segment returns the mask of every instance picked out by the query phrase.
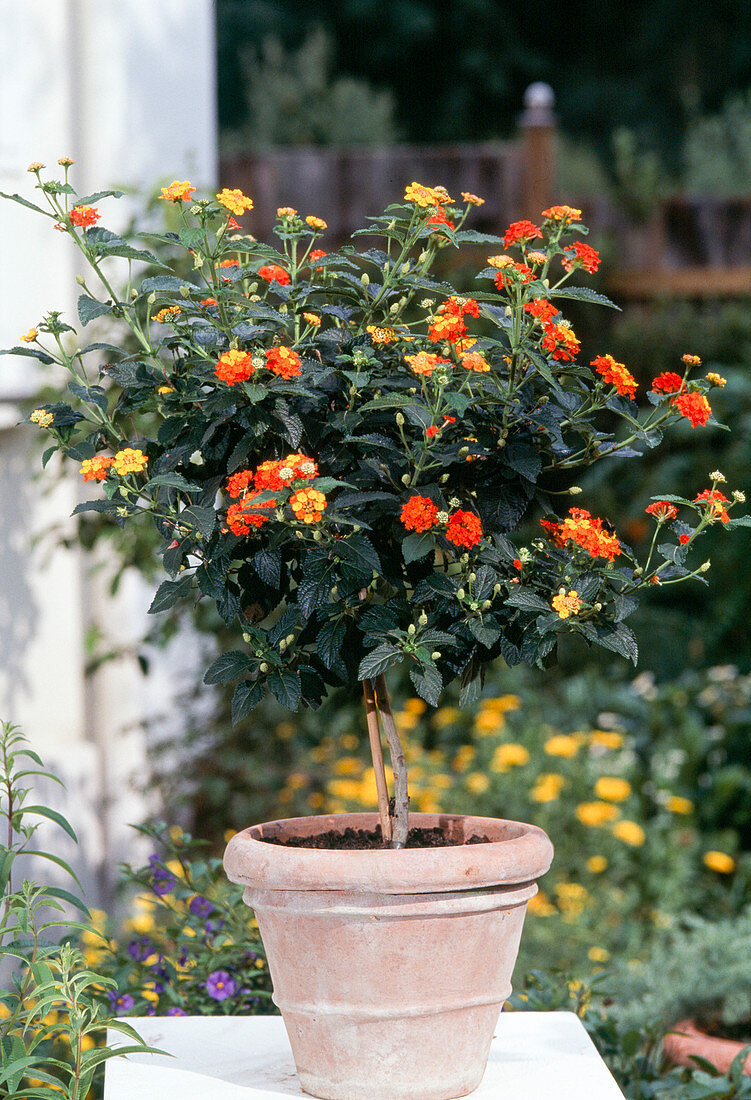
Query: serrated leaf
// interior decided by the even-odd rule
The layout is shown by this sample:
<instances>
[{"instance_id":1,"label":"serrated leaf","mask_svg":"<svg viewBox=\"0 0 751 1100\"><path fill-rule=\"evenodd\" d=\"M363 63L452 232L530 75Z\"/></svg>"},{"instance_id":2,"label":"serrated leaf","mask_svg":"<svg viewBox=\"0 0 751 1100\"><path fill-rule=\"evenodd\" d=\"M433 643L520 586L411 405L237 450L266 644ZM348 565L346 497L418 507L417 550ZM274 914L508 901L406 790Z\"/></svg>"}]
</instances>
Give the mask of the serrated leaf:
<instances>
[{"instance_id":1,"label":"serrated leaf","mask_svg":"<svg viewBox=\"0 0 751 1100\"><path fill-rule=\"evenodd\" d=\"M250 660L244 652L234 650L223 653L209 666L204 675L203 682L207 684L226 684L234 681L250 670Z\"/></svg>"},{"instance_id":2,"label":"serrated leaf","mask_svg":"<svg viewBox=\"0 0 751 1100\"><path fill-rule=\"evenodd\" d=\"M282 669L271 673L267 679L268 688L282 706L291 711L296 711L301 701L302 691L299 675L294 670Z\"/></svg>"},{"instance_id":3,"label":"serrated leaf","mask_svg":"<svg viewBox=\"0 0 751 1100\"><path fill-rule=\"evenodd\" d=\"M638 647L635 636L629 628L620 623L616 629L598 631L598 644L610 650L626 657L636 664L638 657Z\"/></svg>"},{"instance_id":4,"label":"serrated leaf","mask_svg":"<svg viewBox=\"0 0 751 1100\"><path fill-rule=\"evenodd\" d=\"M256 573L263 582L273 588L278 590L281 584L282 554L279 549L261 549L252 557L251 563Z\"/></svg>"},{"instance_id":5,"label":"serrated leaf","mask_svg":"<svg viewBox=\"0 0 751 1100\"><path fill-rule=\"evenodd\" d=\"M362 658L358 671L358 680L374 679L402 660L402 654L396 647L388 643L382 643L376 647Z\"/></svg>"},{"instance_id":6,"label":"serrated leaf","mask_svg":"<svg viewBox=\"0 0 751 1100\"><path fill-rule=\"evenodd\" d=\"M180 512L179 520L181 524L186 524L200 533L204 539L209 539L213 533L216 523L216 514L213 508L193 505Z\"/></svg>"},{"instance_id":7,"label":"serrated leaf","mask_svg":"<svg viewBox=\"0 0 751 1100\"><path fill-rule=\"evenodd\" d=\"M144 487L145 490L160 487L167 487L180 489L186 492L196 492L201 490L201 486L189 481L184 477L177 473L167 473L157 475L149 480Z\"/></svg>"},{"instance_id":8,"label":"serrated leaf","mask_svg":"<svg viewBox=\"0 0 751 1100\"><path fill-rule=\"evenodd\" d=\"M346 623L342 620L329 620L322 625L317 637L316 650L318 655L328 669L332 669L341 664L340 653L346 634Z\"/></svg>"},{"instance_id":9,"label":"serrated leaf","mask_svg":"<svg viewBox=\"0 0 751 1100\"><path fill-rule=\"evenodd\" d=\"M411 669L410 678L418 694L431 706L438 706L443 685L443 679L438 669L434 666L426 665L416 669Z\"/></svg>"},{"instance_id":10,"label":"serrated leaf","mask_svg":"<svg viewBox=\"0 0 751 1100\"><path fill-rule=\"evenodd\" d=\"M248 716L262 700L266 692L265 687L259 682L243 681L236 686L232 700L232 723L236 724Z\"/></svg>"},{"instance_id":11,"label":"serrated leaf","mask_svg":"<svg viewBox=\"0 0 751 1100\"><path fill-rule=\"evenodd\" d=\"M192 575L182 577L176 581L168 580L161 583L148 610L148 614L157 614L174 606L178 600L187 597L191 591L193 580Z\"/></svg>"},{"instance_id":12,"label":"serrated leaf","mask_svg":"<svg viewBox=\"0 0 751 1100\"><path fill-rule=\"evenodd\" d=\"M610 307L621 312L621 308L606 296L587 287L566 287L550 291L548 296L552 299L559 298L565 298L580 301L589 302Z\"/></svg>"},{"instance_id":13,"label":"serrated leaf","mask_svg":"<svg viewBox=\"0 0 751 1100\"><path fill-rule=\"evenodd\" d=\"M521 586L515 586L513 591L506 598L505 603L509 606L527 610L546 611L550 611L550 604L541 598L533 589L527 587Z\"/></svg>"},{"instance_id":14,"label":"serrated leaf","mask_svg":"<svg viewBox=\"0 0 751 1100\"><path fill-rule=\"evenodd\" d=\"M402 552L405 563L408 564L422 558L435 549L435 539L429 532L411 532L402 542Z\"/></svg>"}]
</instances>

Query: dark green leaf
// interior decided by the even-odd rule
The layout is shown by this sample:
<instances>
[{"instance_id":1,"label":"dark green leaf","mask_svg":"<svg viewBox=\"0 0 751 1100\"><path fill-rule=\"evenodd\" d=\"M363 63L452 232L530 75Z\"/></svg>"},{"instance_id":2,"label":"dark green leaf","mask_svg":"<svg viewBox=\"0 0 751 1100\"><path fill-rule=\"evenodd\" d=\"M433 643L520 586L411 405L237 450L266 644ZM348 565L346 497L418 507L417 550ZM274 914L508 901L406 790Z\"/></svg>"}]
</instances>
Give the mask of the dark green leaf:
<instances>
[{"instance_id":1,"label":"dark green leaf","mask_svg":"<svg viewBox=\"0 0 751 1100\"><path fill-rule=\"evenodd\" d=\"M77 837L75 832L70 824L64 816L58 812L48 807L36 805L30 806L23 806L22 811L24 815L30 814L43 817L52 821L58 825L61 829L77 843Z\"/></svg>"},{"instance_id":2,"label":"dark green leaf","mask_svg":"<svg viewBox=\"0 0 751 1100\"><path fill-rule=\"evenodd\" d=\"M191 591L193 580L192 575L187 575L176 581L168 580L161 583L148 610L148 614L157 614L174 606L178 600L187 597Z\"/></svg>"},{"instance_id":3,"label":"dark green leaf","mask_svg":"<svg viewBox=\"0 0 751 1100\"><path fill-rule=\"evenodd\" d=\"M100 316L110 313L113 305L100 302L86 295L81 295L78 299L78 316L83 326L85 326L92 320Z\"/></svg>"},{"instance_id":4,"label":"dark green leaf","mask_svg":"<svg viewBox=\"0 0 751 1100\"><path fill-rule=\"evenodd\" d=\"M216 514L213 508L193 505L183 510L180 514L179 518L180 524L187 524L192 528L196 530L202 535L204 539L209 539L213 533L216 522Z\"/></svg>"},{"instance_id":5,"label":"dark green leaf","mask_svg":"<svg viewBox=\"0 0 751 1100\"><path fill-rule=\"evenodd\" d=\"M225 684L235 681L250 669L250 660L244 652L232 650L221 654L209 667L204 676L204 684Z\"/></svg>"},{"instance_id":6,"label":"dark green leaf","mask_svg":"<svg viewBox=\"0 0 751 1100\"><path fill-rule=\"evenodd\" d=\"M232 700L232 721L235 725L248 716L251 712L261 701L265 694L265 689L260 682L243 681L236 686Z\"/></svg>"},{"instance_id":7,"label":"dark green leaf","mask_svg":"<svg viewBox=\"0 0 751 1100\"><path fill-rule=\"evenodd\" d=\"M295 671L287 669L272 672L268 677L268 687L279 703L290 711L296 711L300 703L302 692L300 678Z\"/></svg>"},{"instance_id":8,"label":"dark green leaf","mask_svg":"<svg viewBox=\"0 0 751 1100\"><path fill-rule=\"evenodd\" d=\"M373 679L398 663L402 660L402 654L396 647L388 643L382 643L365 655L360 663L358 671L358 680Z\"/></svg>"},{"instance_id":9,"label":"dark green leaf","mask_svg":"<svg viewBox=\"0 0 751 1100\"><path fill-rule=\"evenodd\" d=\"M442 676L435 666L426 665L419 668L412 669L410 677L418 694L430 705L434 707L438 705L443 685Z\"/></svg>"},{"instance_id":10,"label":"dark green leaf","mask_svg":"<svg viewBox=\"0 0 751 1100\"><path fill-rule=\"evenodd\" d=\"M180 489L186 492L195 492L200 491L201 487L194 483L187 480L181 475L177 473L166 473L157 475L148 481L144 489L152 489L158 487L168 487Z\"/></svg>"},{"instance_id":11,"label":"dark green leaf","mask_svg":"<svg viewBox=\"0 0 751 1100\"><path fill-rule=\"evenodd\" d=\"M565 298L574 300L594 303L612 308L620 311L620 307L607 297L587 287L567 287L549 291L549 296L551 299L560 298Z\"/></svg>"},{"instance_id":12,"label":"dark green leaf","mask_svg":"<svg viewBox=\"0 0 751 1100\"><path fill-rule=\"evenodd\" d=\"M408 564L425 556L435 549L435 539L429 532L411 532L402 542L402 552L405 563Z\"/></svg>"}]
</instances>

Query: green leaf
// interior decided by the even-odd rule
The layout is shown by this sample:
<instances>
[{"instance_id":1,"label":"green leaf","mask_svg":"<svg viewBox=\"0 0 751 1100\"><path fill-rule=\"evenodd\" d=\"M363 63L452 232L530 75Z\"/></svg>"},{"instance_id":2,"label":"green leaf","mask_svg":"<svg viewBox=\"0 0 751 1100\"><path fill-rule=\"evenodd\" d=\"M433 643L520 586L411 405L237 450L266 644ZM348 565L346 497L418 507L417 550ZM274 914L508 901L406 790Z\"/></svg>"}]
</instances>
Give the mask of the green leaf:
<instances>
[{"instance_id":1,"label":"green leaf","mask_svg":"<svg viewBox=\"0 0 751 1100\"><path fill-rule=\"evenodd\" d=\"M509 606L527 610L544 611L549 611L551 605L543 599L531 588L519 585L514 587L514 589L506 598L505 603Z\"/></svg>"},{"instance_id":2,"label":"green leaf","mask_svg":"<svg viewBox=\"0 0 751 1100\"><path fill-rule=\"evenodd\" d=\"M503 244L503 238L495 235L480 232L472 230L460 230L455 233L456 242L463 243L488 244Z\"/></svg>"},{"instance_id":3,"label":"green leaf","mask_svg":"<svg viewBox=\"0 0 751 1100\"><path fill-rule=\"evenodd\" d=\"M76 908L86 916L90 918L91 914L86 904L69 891L57 886L50 886L45 888L45 895L61 900Z\"/></svg>"},{"instance_id":4,"label":"green leaf","mask_svg":"<svg viewBox=\"0 0 751 1100\"><path fill-rule=\"evenodd\" d=\"M24 816L31 814L49 819L58 825L74 842L78 843L78 839L75 832L70 824L64 816L58 812L48 807L37 805L23 806L21 810Z\"/></svg>"},{"instance_id":5,"label":"green leaf","mask_svg":"<svg viewBox=\"0 0 751 1100\"><path fill-rule=\"evenodd\" d=\"M53 363L55 360L43 351L31 348L23 348L18 346L10 349L0 349L0 355L13 355L31 357L36 359L44 364L48 365Z\"/></svg>"},{"instance_id":6,"label":"green leaf","mask_svg":"<svg viewBox=\"0 0 751 1100\"><path fill-rule=\"evenodd\" d=\"M606 306L621 311L620 307L607 297L587 287L565 287L548 292L550 299L563 298L594 303Z\"/></svg>"},{"instance_id":7,"label":"green leaf","mask_svg":"<svg viewBox=\"0 0 751 1100\"><path fill-rule=\"evenodd\" d=\"M93 205L104 198L112 197L118 199L124 196L125 192L118 190L104 190L85 196L77 198L76 205Z\"/></svg>"},{"instance_id":8,"label":"green leaf","mask_svg":"<svg viewBox=\"0 0 751 1100\"><path fill-rule=\"evenodd\" d=\"M357 411L362 412L373 410L392 408L404 408L409 406L424 407L414 397L401 394L390 394L371 399L359 407Z\"/></svg>"},{"instance_id":9,"label":"green leaf","mask_svg":"<svg viewBox=\"0 0 751 1100\"><path fill-rule=\"evenodd\" d=\"M373 679L385 672L403 659L401 651L389 643L381 643L362 658L358 671L358 680Z\"/></svg>"},{"instance_id":10,"label":"green leaf","mask_svg":"<svg viewBox=\"0 0 751 1100\"><path fill-rule=\"evenodd\" d=\"M342 620L328 620L321 628L317 636L316 649L318 655L328 669L333 669L340 661L340 653L346 634L346 623Z\"/></svg>"},{"instance_id":11,"label":"green leaf","mask_svg":"<svg viewBox=\"0 0 751 1100\"><path fill-rule=\"evenodd\" d=\"M638 657L638 647L634 633L625 625L619 624L615 629L598 631L598 644L610 650L626 657L636 664Z\"/></svg>"},{"instance_id":12,"label":"green leaf","mask_svg":"<svg viewBox=\"0 0 751 1100\"><path fill-rule=\"evenodd\" d=\"M157 475L149 480L144 487L145 490L157 487L167 487L180 489L186 492L197 492L201 490L200 486L187 480L181 475L177 473L167 473Z\"/></svg>"},{"instance_id":13,"label":"green leaf","mask_svg":"<svg viewBox=\"0 0 751 1100\"><path fill-rule=\"evenodd\" d=\"M430 705L434 707L438 705L443 685L442 677L436 666L425 665L418 669L413 669L410 673L410 677L418 694Z\"/></svg>"},{"instance_id":14,"label":"green leaf","mask_svg":"<svg viewBox=\"0 0 751 1100\"><path fill-rule=\"evenodd\" d=\"M226 684L236 680L249 671L251 666L248 656L240 651L232 650L221 654L209 667L204 676L204 684Z\"/></svg>"},{"instance_id":15,"label":"green leaf","mask_svg":"<svg viewBox=\"0 0 751 1100\"><path fill-rule=\"evenodd\" d=\"M204 539L209 539L213 533L216 523L216 514L213 508L209 507L202 507L194 505L183 510L180 514L179 518L180 524L186 523L201 534Z\"/></svg>"},{"instance_id":16,"label":"green leaf","mask_svg":"<svg viewBox=\"0 0 751 1100\"><path fill-rule=\"evenodd\" d=\"M424 557L429 553L435 549L435 538L429 532L411 532L402 542L402 552L404 560L407 564Z\"/></svg>"},{"instance_id":17,"label":"green leaf","mask_svg":"<svg viewBox=\"0 0 751 1100\"><path fill-rule=\"evenodd\" d=\"M78 315L82 325L86 326L91 320L109 313L112 311L112 304L103 303L84 294L79 296L78 301Z\"/></svg>"},{"instance_id":18,"label":"green leaf","mask_svg":"<svg viewBox=\"0 0 751 1100\"><path fill-rule=\"evenodd\" d=\"M298 674L292 670L286 669L272 672L268 677L267 683L269 689L281 705L291 711L296 711L300 703L302 692L300 679Z\"/></svg>"},{"instance_id":19,"label":"green leaf","mask_svg":"<svg viewBox=\"0 0 751 1100\"><path fill-rule=\"evenodd\" d=\"M148 614L156 614L169 609L175 605L179 599L185 598L190 592L192 588L193 579L192 575L187 575L176 581L167 580L160 585L148 610Z\"/></svg>"},{"instance_id":20,"label":"green leaf","mask_svg":"<svg viewBox=\"0 0 751 1100\"><path fill-rule=\"evenodd\" d=\"M52 862L64 870L75 882L79 889L84 890L83 886L75 873L66 861L59 857L51 853L39 850L34 850L24 849L24 856L34 856ZM3 873L0 870L0 879Z\"/></svg>"},{"instance_id":21,"label":"green leaf","mask_svg":"<svg viewBox=\"0 0 751 1100\"><path fill-rule=\"evenodd\" d=\"M44 209L15 193L11 194L0 192L0 198L8 199L46 216L57 220L55 215L49 211Z\"/></svg>"},{"instance_id":22,"label":"green leaf","mask_svg":"<svg viewBox=\"0 0 751 1100\"><path fill-rule=\"evenodd\" d=\"M232 721L235 725L248 716L252 711L262 700L266 692L264 686L259 682L243 681L236 686L232 700Z\"/></svg>"}]
</instances>

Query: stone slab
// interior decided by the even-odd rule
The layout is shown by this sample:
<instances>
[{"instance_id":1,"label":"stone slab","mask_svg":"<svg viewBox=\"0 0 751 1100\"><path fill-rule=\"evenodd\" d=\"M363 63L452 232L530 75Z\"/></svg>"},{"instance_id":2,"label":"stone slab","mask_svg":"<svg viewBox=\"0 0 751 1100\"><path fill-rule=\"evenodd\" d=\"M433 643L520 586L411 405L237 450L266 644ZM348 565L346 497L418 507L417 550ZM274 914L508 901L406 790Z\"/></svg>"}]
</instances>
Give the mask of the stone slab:
<instances>
[{"instance_id":1,"label":"stone slab","mask_svg":"<svg viewBox=\"0 0 751 1100\"><path fill-rule=\"evenodd\" d=\"M161 1100L271 1100L306 1096L298 1083L284 1025L280 1017L216 1017L126 1018L148 1043L172 1056L141 1054L114 1059L107 1064L104 1100L132 1100L136 1097L157 1097ZM481 1087L472 1094L474 1100L536 1100L546 1096L561 1100L624 1100L622 1094L575 1013L545 1012L502 1013L492 1045L488 1065ZM111 1033L108 1041L113 1045L124 1042L119 1034Z\"/></svg>"}]
</instances>

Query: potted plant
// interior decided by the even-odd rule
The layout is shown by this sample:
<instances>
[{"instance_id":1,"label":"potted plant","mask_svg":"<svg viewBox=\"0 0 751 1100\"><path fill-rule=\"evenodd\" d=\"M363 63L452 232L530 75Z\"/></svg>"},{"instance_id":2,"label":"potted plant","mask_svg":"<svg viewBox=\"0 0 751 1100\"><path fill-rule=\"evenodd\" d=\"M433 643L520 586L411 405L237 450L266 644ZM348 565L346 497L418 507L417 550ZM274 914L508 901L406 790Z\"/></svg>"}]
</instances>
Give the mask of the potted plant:
<instances>
[{"instance_id":1,"label":"potted plant","mask_svg":"<svg viewBox=\"0 0 751 1100\"><path fill-rule=\"evenodd\" d=\"M238 647L217 657L205 675L207 684L236 682L232 712L240 720L270 691L286 708L316 707L333 688L362 691L378 788L378 814L300 819L254 826L232 838L224 865L256 911L304 1089L323 1097L448 1097L469 1093L480 1081L499 1010L507 995L525 907L552 856L550 841L532 825L447 815L410 815L405 761L391 710L385 675L406 661L414 688L430 706L458 678L462 705L481 692L484 667L493 659L547 666L565 631L635 660L637 643L625 622L646 586L702 578L709 564L687 565L694 544L711 523L735 526L719 472L692 500L668 495L648 506L656 532L647 560L640 565L610 523L581 508L552 503L580 491L572 482L578 469L655 444L670 421L713 422L706 392L722 378L698 375L695 355L652 381L649 411L639 414L632 373L606 353L580 365L578 340L560 310L567 300L611 304L570 279L599 265L576 209L554 205L536 222L516 221L500 239L462 228L479 197L416 184L361 232L367 247L322 251L323 220L279 208L276 246L256 241L235 220L252 210L252 200L235 189L196 201L191 183L175 180L161 195L178 210L180 231L152 236L192 261L190 279L99 225L98 202L116 193L76 196L63 158L64 181L42 179L42 165L30 166L45 207L13 195L69 234L91 269L77 304L81 325L97 319L128 334L83 347L59 313L48 313L12 350L68 370L70 396L34 409L27 418L52 436L45 460L56 450L80 463L81 475L100 490L76 509L104 512L121 525L146 515L160 532L166 578L150 607L156 613L182 600L213 600L224 623L237 627ZM440 251L469 244L491 251L472 298L430 275ZM543 514L539 535L520 545L511 536L535 507ZM395 788L388 797L381 734L389 748ZM125 290L115 288L114 258L128 262ZM161 273L136 279L131 267L146 262Z\"/></svg>"}]
</instances>

